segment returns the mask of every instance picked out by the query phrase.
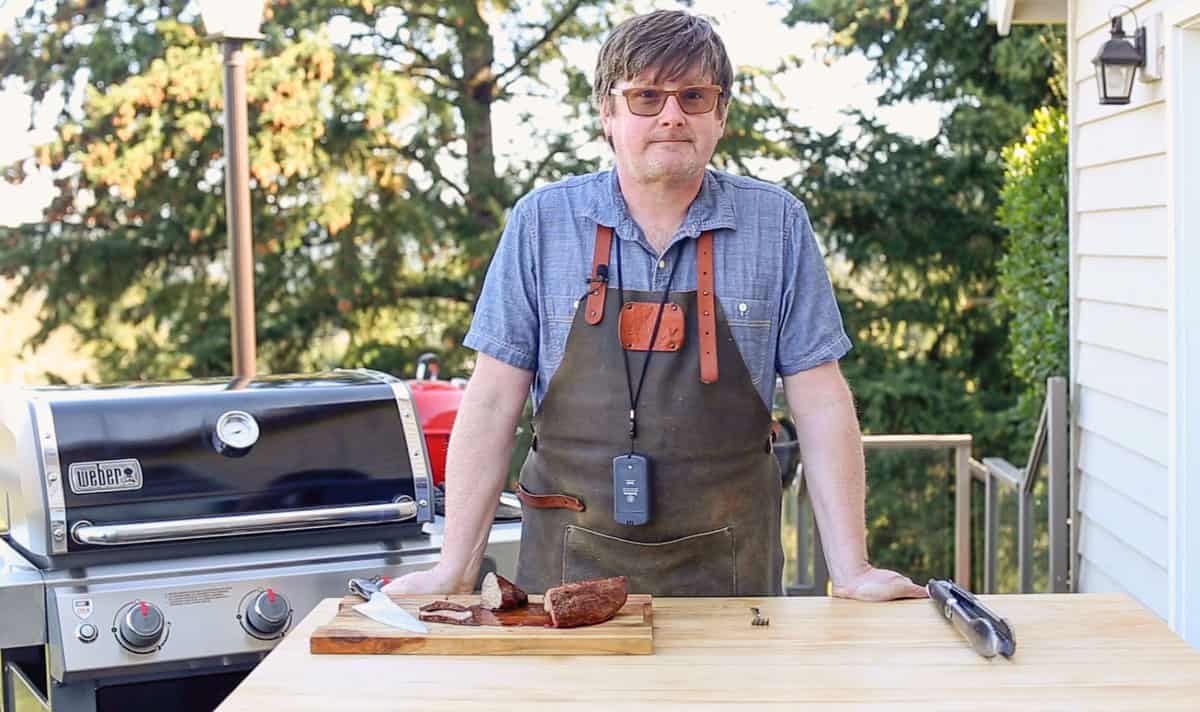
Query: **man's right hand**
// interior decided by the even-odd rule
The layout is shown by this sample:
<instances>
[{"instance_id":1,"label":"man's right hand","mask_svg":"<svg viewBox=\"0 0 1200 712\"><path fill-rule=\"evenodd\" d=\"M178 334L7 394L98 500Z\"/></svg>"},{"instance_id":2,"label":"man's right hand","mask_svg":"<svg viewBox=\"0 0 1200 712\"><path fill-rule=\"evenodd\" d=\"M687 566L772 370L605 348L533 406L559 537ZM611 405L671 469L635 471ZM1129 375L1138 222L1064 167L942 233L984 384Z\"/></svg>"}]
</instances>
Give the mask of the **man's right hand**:
<instances>
[{"instance_id":1,"label":"man's right hand","mask_svg":"<svg viewBox=\"0 0 1200 712\"><path fill-rule=\"evenodd\" d=\"M383 591L390 594L431 594L442 595L460 593L471 593L474 588L473 581L464 582L458 572L453 572L439 564L430 569L410 573L395 579L384 586Z\"/></svg>"}]
</instances>

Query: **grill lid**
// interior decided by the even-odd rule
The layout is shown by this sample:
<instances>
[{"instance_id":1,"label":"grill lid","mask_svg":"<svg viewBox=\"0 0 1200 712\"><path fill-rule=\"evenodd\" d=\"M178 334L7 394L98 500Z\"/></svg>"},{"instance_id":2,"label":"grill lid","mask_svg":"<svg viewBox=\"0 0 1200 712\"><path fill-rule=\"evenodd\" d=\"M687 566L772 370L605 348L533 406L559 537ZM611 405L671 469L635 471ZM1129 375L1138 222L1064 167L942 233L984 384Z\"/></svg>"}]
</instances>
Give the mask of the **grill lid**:
<instances>
[{"instance_id":1,"label":"grill lid","mask_svg":"<svg viewBox=\"0 0 1200 712\"><path fill-rule=\"evenodd\" d=\"M0 484L18 506L13 506L12 540L35 553L62 554L109 546L409 520L416 523L433 521L429 459L410 394L404 382L382 373L360 370L319 374L265 377L249 381L222 379L106 386L24 389L24 408L9 409L4 420L17 446L11 454L0 449Z\"/></svg>"}]
</instances>

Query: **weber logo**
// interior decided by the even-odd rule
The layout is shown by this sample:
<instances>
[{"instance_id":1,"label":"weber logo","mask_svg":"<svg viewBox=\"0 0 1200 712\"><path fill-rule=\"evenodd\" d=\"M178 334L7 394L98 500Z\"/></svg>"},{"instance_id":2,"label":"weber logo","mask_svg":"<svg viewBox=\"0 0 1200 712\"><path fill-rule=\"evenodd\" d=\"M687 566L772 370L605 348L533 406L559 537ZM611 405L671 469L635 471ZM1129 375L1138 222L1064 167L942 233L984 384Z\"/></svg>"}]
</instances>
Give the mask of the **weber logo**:
<instances>
[{"instance_id":1,"label":"weber logo","mask_svg":"<svg viewBox=\"0 0 1200 712\"><path fill-rule=\"evenodd\" d=\"M74 463L70 465L68 478L72 492L76 494L85 494L140 489L143 484L142 472L139 462L135 459L116 460Z\"/></svg>"}]
</instances>

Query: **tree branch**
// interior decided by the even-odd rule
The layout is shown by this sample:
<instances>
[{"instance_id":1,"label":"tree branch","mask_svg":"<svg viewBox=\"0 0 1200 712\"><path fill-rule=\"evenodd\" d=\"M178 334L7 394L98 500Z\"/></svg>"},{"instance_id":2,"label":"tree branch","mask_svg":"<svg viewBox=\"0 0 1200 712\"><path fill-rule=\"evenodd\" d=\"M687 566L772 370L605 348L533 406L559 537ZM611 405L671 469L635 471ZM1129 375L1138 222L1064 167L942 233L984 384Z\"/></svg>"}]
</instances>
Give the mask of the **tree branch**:
<instances>
[{"instance_id":1,"label":"tree branch","mask_svg":"<svg viewBox=\"0 0 1200 712\"><path fill-rule=\"evenodd\" d=\"M568 137L565 135L560 135L560 137L547 154L534 169L529 177L523 185L519 195L526 195L533 187L536 182L555 157L567 149Z\"/></svg>"},{"instance_id":2,"label":"tree branch","mask_svg":"<svg viewBox=\"0 0 1200 712\"><path fill-rule=\"evenodd\" d=\"M445 79L446 72L443 67L417 62L405 63L387 54L378 53L375 55L386 63L394 63L393 68L398 67L405 71L411 72L417 76L431 80L438 86L447 91L457 91L461 88Z\"/></svg>"},{"instance_id":3,"label":"tree branch","mask_svg":"<svg viewBox=\"0 0 1200 712\"><path fill-rule=\"evenodd\" d=\"M405 15L411 18L421 19L452 29L457 29L448 19L432 14L408 10L404 10Z\"/></svg>"},{"instance_id":4,"label":"tree branch","mask_svg":"<svg viewBox=\"0 0 1200 712\"><path fill-rule=\"evenodd\" d=\"M515 58L511 65L498 73L495 78L497 85L502 78L520 68L533 52L550 40L570 17L574 15L577 9L583 4L584 0L572 0L563 10L558 17L553 20L541 37L523 49L514 52Z\"/></svg>"},{"instance_id":5,"label":"tree branch","mask_svg":"<svg viewBox=\"0 0 1200 712\"><path fill-rule=\"evenodd\" d=\"M447 61L438 61L429 56L426 52L413 44L394 36L391 38L384 39L384 41L399 47L404 50L409 52L419 59L421 63L412 63L415 65L437 70L456 82L461 79L454 74L452 66Z\"/></svg>"},{"instance_id":6,"label":"tree branch","mask_svg":"<svg viewBox=\"0 0 1200 712\"><path fill-rule=\"evenodd\" d=\"M405 158L419 164L433 176L435 183L439 182L449 187L465 201L467 196L466 190L445 176L436 165L436 159L432 158L427 162L417 155L407 146L401 146L382 144L374 144L370 149L390 150L395 151Z\"/></svg>"}]
</instances>

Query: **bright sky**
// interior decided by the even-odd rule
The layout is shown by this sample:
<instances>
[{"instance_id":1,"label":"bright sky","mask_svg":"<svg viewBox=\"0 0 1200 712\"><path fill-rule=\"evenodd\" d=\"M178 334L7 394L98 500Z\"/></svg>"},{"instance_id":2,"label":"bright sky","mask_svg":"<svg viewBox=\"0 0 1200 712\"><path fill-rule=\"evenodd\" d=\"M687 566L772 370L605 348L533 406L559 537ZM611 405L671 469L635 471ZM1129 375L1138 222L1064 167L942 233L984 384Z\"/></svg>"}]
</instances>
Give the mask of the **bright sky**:
<instances>
[{"instance_id":1,"label":"bright sky","mask_svg":"<svg viewBox=\"0 0 1200 712\"><path fill-rule=\"evenodd\" d=\"M781 91L780 100L795 110L799 120L819 131L829 131L846 121L842 110L855 107L878 118L894 130L922 139L935 135L943 108L936 104L920 103L878 108L876 101L882 89L865 81L872 64L862 56L845 57L827 66L812 45L827 35L824 26L806 25L788 29L782 22L784 9L768 5L767 0L695 0L692 11L713 18L735 65L774 67L783 55L793 53L804 59L802 66L774 78ZM0 89L0 166L31 156L33 146L52 139L52 121L59 107L48 107L35 118L35 129L29 131L30 100L19 83L8 81ZM549 100L532 100L499 107L494 113L494 128L500 161L507 155L529 155L529 133L518 125L517 116L525 111L552 122L562 111L561 105ZM49 174L34 172L26 183L16 187L0 181L0 225L14 225L38 220L53 191ZM23 13L32 0L0 0L0 31L11 29L14 18ZM594 67L598 47L565 47L568 58L579 66ZM641 0L642 9L678 7L676 2ZM335 25L330 29L334 39L346 28ZM607 150L593 146L592 151Z\"/></svg>"}]
</instances>

